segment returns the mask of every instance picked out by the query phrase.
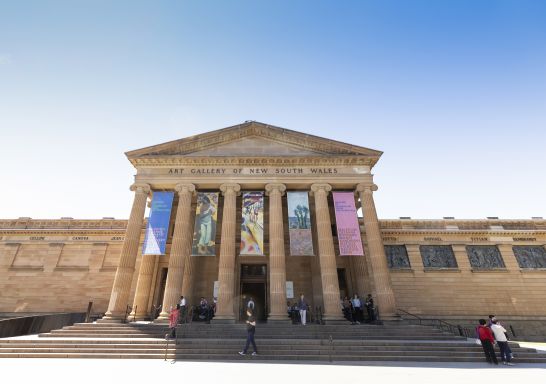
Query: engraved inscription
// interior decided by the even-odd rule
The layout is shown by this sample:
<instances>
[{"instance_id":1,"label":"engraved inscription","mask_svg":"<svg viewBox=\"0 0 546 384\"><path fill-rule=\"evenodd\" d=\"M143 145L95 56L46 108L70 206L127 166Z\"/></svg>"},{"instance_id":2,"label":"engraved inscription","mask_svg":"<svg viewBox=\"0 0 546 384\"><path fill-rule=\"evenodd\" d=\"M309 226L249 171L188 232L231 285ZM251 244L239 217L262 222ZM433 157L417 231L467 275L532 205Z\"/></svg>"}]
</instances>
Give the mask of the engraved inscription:
<instances>
[{"instance_id":1,"label":"engraved inscription","mask_svg":"<svg viewBox=\"0 0 546 384\"><path fill-rule=\"evenodd\" d=\"M30 240L34 240L41 241L45 240L45 237L41 236L34 236L30 237Z\"/></svg>"},{"instance_id":2,"label":"engraved inscription","mask_svg":"<svg viewBox=\"0 0 546 384\"><path fill-rule=\"evenodd\" d=\"M441 241L443 240L439 237L424 237L424 241Z\"/></svg>"},{"instance_id":3,"label":"engraved inscription","mask_svg":"<svg viewBox=\"0 0 546 384\"><path fill-rule=\"evenodd\" d=\"M521 268L529 269L546 268L546 249L541 246L513 246L513 250L517 260L520 267Z\"/></svg>"},{"instance_id":4,"label":"engraved inscription","mask_svg":"<svg viewBox=\"0 0 546 384\"><path fill-rule=\"evenodd\" d=\"M467 254L472 268L479 269L501 269L506 268L499 250L496 246L466 246Z\"/></svg>"},{"instance_id":5,"label":"engraved inscription","mask_svg":"<svg viewBox=\"0 0 546 384\"><path fill-rule=\"evenodd\" d=\"M89 240L89 237L85 236L74 236L73 235L72 240Z\"/></svg>"},{"instance_id":6,"label":"engraved inscription","mask_svg":"<svg viewBox=\"0 0 546 384\"><path fill-rule=\"evenodd\" d=\"M432 246L426 245L420 245L420 251L423 262L424 268L457 268L458 266L451 246L447 245L437 245Z\"/></svg>"},{"instance_id":7,"label":"engraved inscription","mask_svg":"<svg viewBox=\"0 0 546 384\"><path fill-rule=\"evenodd\" d=\"M389 269L407 269L411 268L407 252L405 245L385 245L385 250Z\"/></svg>"},{"instance_id":8,"label":"engraved inscription","mask_svg":"<svg viewBox=\"0 0 546 384\"><path fill-rule=\"evenodd\" d=\"M486 242L490 240L486 237L471 237L471 241L474 242Z\"/></svg>"}]
</instances>

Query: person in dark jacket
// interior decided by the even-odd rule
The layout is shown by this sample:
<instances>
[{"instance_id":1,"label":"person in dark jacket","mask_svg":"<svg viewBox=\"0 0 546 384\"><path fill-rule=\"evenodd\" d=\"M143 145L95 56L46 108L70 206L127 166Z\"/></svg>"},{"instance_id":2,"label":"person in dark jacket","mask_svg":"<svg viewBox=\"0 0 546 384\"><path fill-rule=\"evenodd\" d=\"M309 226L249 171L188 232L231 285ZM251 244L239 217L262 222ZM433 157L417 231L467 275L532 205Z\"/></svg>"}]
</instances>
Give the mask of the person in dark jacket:
<instances>
[{"instance_id":1,"label":"person in dark jacket","mask_svg":"<svg viewBox=\"0 0 546 384\"><path fill-rule=\"evenodd\" d=\"M252 356L256 356L258 353L256 345L254 338L256 325L256 320L253 314L253 310L247 307L246 315L247 313L247 318L246 322L247 326L247 337L246 344L243 351L238 352L241 356L245 356L251 343L253 347L253 351Z\"/></svg>"},{"instance_id":2,"label":"person in dark jacket","mask_svg":"<svg viewBox=\"0 0 546 384\"><path fill-rule=\"evenodd\" d=\"M486 319L479 319L479 325L477 329L478 337L480 339L481 343L486 359L489 364L493 364L498 365L498 361L495 353L493 345L494 345L495 341L493 334L490 328L486 326Z\"/></svg>"}]
</instances>

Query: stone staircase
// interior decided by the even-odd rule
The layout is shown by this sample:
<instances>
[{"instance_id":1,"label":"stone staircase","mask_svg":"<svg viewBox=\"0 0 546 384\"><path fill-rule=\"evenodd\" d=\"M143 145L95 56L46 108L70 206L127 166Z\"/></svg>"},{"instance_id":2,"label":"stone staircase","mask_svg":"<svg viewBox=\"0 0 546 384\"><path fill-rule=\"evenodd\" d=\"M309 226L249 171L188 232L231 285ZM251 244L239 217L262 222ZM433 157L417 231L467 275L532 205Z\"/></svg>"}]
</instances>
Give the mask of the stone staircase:
<instances>
[{"instance_id":1,"label":"stone staircase","mask_svg":"<svg viewBox=\"0 0 546 384\"><path fill-rule=\"evenodd\" d=\"M140 323L123 324L107 323L81 323L43 334L34 339L22 338L0 339L0 357L102 358L165 358L170 359L226 361L230 360L279 361L309 361L318 362L341 361L414 361L437 362L484 362L484 356L481 347L460 337L445 333L433 327L406 324L401 322L378 325L326 325L258 324L256 334L259 356L240 356L236 353L243 348L246 337L245 324L210 324L196 323L179 326L176 340L165 340L165 334L169 331L165 325ZM516 357L516 362L537 363L546 363L546 354L539 354L535 350L520 347L512 342L512 349Z\"/></svg>"}]
</instances>

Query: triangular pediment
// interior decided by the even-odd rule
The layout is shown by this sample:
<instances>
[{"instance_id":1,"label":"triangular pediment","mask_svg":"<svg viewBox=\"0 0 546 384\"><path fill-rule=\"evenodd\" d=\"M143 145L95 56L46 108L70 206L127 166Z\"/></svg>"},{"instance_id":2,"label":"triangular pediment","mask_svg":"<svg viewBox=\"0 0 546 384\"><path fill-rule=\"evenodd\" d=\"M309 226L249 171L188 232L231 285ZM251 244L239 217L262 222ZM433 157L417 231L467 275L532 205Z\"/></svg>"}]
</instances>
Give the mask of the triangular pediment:
<instances>
[{"instance_id":1,"label":"triangular pediment","mask_svg":"<svg viewBox=\"0 0 546 384\"><path fill-rule=\"evenodd\" d=\"M261 123L252 121L238 125L181 139L125 153L133 164L140 163L145 159L190 158L199 158L208 157L213 158L246 157L274 158L285 157L315 157L348 156L368 159L370 165L374 165L383 152L336 141Z\"/></svg>"}]
</instances>

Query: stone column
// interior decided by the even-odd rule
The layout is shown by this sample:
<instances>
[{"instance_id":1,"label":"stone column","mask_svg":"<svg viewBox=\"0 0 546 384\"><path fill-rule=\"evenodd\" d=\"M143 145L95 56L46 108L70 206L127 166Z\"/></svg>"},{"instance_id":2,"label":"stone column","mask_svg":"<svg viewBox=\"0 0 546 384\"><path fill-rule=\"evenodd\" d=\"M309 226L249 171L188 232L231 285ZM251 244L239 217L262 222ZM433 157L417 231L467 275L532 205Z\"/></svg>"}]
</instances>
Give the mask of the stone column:
<instances>
[{"instance_id":1,"label":"stone column","mask_svg":"<svg viewBox=\"0 0 546 384\"><path fill-rule=\"evenodd\" d=\"M132 311L128 319L142 320L148 316L148 303L156 260L158 256L156 255L142 255L142 258L137 282Z\"/></svg>"},{"instance_id":2,"label":"stone column","mask_svg":"<svg viewBox=\"0 0 546 384\"><path fill-rule=\"evenodd\" d=\"M315 199L315 205L319 255L320 270L323 293L324 313L323 317L325 321L339 320L343 320L343 318L340 301L340 296L334 245L333 240L330 216L327 197L332 188L330 184L312 184L311 191Z\"/></svg>"},{"instance_id":3,"label":"stone column","mask_svg":"<svg viewBox=\"0 0 546 384\"><path fill-rule=\"evenodd\" d=\"M376 184L358 184L357 187L360 197L367 241L374 284L376 295L375 301L378 306L380 319L389 320L397 319L394 294L392 288L387 261L381 234L379 223L373 198L373 191L377 190Z\"/></svg>"},{"instance_id":4,"label":"stone column","mask_svg":"<svg viewBox=\"0 0 546 384\"><path fill-rule=\"evenodd\" d=\"M123 320L125 316L126 310L128 303L132 280L134 274L136 258L137 257L145 211L147 198L150 192L150 185L142 183L134 183L130 189L135 192L134 201L127 226L126 233L114 281L108 308L103 320Z\"/></svg>"},{"instance_id":5,"label":"stone column","mask_svg":"<svg viewBox=\"0 0 546 384\"><path fill-rule=\"evenodd\" d=\"M186 259L190 253L193 234L192 222L190 224L192 197L196 187L192 184L178 184L174 187L179 196L179 200L176 215L173 237L169 261L167 278L162 306L162 311L158 317L158 321L167 320L171 308L175 307L179 300L182 290L182 283Z\"/></svg>"},{"instance_id":6,"label":"stone column","mask_svg":"<svg viewBox=\"0 0 546 384\"><path fill-rule=\"evenodd\" d=\"M188 308L192 306L195 302L194 303L193 290L193 285L195 278L194 271L196 267L196 264L200 257L194 257L190 255L186 260L184 271L184 277L183 277L181 294L186 298Z\"/></svg>"},{"instance_id":7,"label":"stone column","mask_svg":"<svg viewBox=\"0 0 546 384\"><path fill-rule=\"evenodd\" d=\"M270 285L270 311L268 320L277 321L288 321L286 309L287 300L286 299L286 274L285 251L283 220L282 197L286 189L285 184L267 184L265 187L266 193L269 197L269 259Z\"/></svg>"},{"instance_id":8,"label":"stone column","mask_svg":"<svg viewBox=\"0 0 546 384\"><path fill-rule=\"evenodd\" d=\"M240 184L228 184L222 184L220 187L224 197L224 201L222 221L221 244L220 248L219 267L218 275L219 287L217 309L214 319L217 322L235 322L234 305L234 277L235 255L236 207L236 197L240 190Z\"/></svg>"}]
</instances>

